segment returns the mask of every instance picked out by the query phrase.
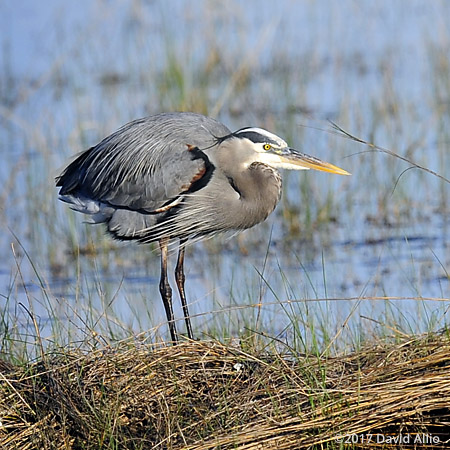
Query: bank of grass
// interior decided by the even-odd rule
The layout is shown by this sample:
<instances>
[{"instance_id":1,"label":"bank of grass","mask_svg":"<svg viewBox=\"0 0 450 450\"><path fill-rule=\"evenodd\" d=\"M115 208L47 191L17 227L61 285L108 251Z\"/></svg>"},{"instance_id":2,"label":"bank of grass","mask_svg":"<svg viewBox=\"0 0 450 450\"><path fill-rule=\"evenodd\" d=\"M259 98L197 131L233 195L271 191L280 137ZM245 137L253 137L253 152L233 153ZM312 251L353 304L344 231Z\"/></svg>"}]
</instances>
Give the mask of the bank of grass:
<instances>
[{"instance_id":1,"label":"bank of grass","mask_svg":"<svg viewBox=\"0 0 450 450\"><path fill-rule=\"evenodd\" d=\"M0 197L0 206L10 230L21 230L19 239L28 235L33 256L44 268L48 260L53 272L76 286L74 306L53 295L43 297L44 310L49 310L47 343L76 342L83 350L54 346L41 352L35 340L42 323L33 324L33 292L27 293L28 304L17 306L16 285L28 286L26 274L11 282L0 313L1 349L9 355L0 364L0 448L12 449L233 448L317 448L368 447L367 439L382 446L392 437L412 435L410 448L418 432L444 441L449 424L448 337L447 332L358 344L358 352L344 356L332 356L326 351L331 333L325 320L315 325L307 314L303 322L286 306L286 316L292 315L296 350L250 334L238 346L214 341L186 342L176 347L138 344L134 339L107 346L108 341L131 332L110 310L115 296L106 283L93 283L92 292L78 281L87 270L98 271L94 263L83 264L67 255L91 252L89 242L108 247L100 229L87 230L57 202L53 181L60 167L72 154L89 147L129 119L160 111L191 110L216 116L233 128L257 123L284 136L295 146L325 153L333 148L332 162L356 152L345 139L327 141L331 135L300 127L310 117L322 117L328 106L310 96L315 90L313 81L324 75L345 78L348 72L326 70L328 65L316 64L323 58L316 46L295 60L268 53L275 65L265 68L249 53L218 52L224 36L212 21L204 57L193 58L183 45L193 49L191 36L199 34L196 26L176 41L165 40L163 66L154 65L153 42L143 31L137 40L123 35L114 54L128 55L127 76L115 75L107 58L96 59L101 84L91 78L92 45L97 29L94 21L87 23L83 41L61 43L64 60L58 60L40 80L14 79L12 70L2 93L7 109L1 111L10 128L6 148L16 148L4 157L8 175ZM342 166L352 172L354 185L339 192L317 178L286 175L283 202L283 224L290 242L312 237L321 224L334 223L341 207L347 217L376 221L389 227L428 211L432 204L418 194L430 191L428 198L438 198L441 212L449 202L446 182L433 195L428 178L408 183L402 167L376 159L381 150L369 145L370 153L345 160ZM449 113L443 106L450 93L445 32L439 45L429 44L435 96L425 93L419 99L430 98L430 116L419 113L424 105L387 82L365 95L333 99L334 117L343 127L374 142L384 141L412 160L433 166L432 151L423 151L428 141L437 142L439 167L446 167ZM104 253L98 263L100 267L120 266L114 274L127 272L122 251ZM105 330L105 341L98 336L83 346L76 328L82 324L89 330ZM397 59L387 51L374 67L391 67ZM347 58L342 46L330 60L343 61ZM305 343L299 326L304 324L312 338ZM43 294L51 291L36 273ZM340 85L340 92L352 92L354 85ZM223 27L226 36L238 35L233 28ZM19 321L8 317L17 311L26 319ZM148 324L142 317L137 317L140 331ZM45 103L47 96L67 100ZM31 114L20 115L19 104ZM103 309L97 314L97 296ZM58 84L59 73L68 80ZM137 304L136 296L130 296L130 304ZM27 101L39 95L44 101ZM320 334L326 344L321 348ZM390 447L400 448L394 440ZM266 28L260 27L263 38Z\"/></svg>"},{"instance_id":2,"label":"bank of grass","mask_svg":"<svg viewBox=\"0 0 450 450\"><path fill-rule=\"evenodd\" d=\"M450 435L450 336L446 330L438 333L379 341L363 345L356 353L331 357L300 354L278 342L251 336L237 344L214 341L185 341L176 346L161 344L150 345L131 340L89 351L62 348L45 353L36 361L16 365L5 361L0 366L0 449L220 449L366 448L378 443L378 447L399 448L448 448ZM402 445L388 441L399 437L403 440Z\"/></svg>"}]
</instances>

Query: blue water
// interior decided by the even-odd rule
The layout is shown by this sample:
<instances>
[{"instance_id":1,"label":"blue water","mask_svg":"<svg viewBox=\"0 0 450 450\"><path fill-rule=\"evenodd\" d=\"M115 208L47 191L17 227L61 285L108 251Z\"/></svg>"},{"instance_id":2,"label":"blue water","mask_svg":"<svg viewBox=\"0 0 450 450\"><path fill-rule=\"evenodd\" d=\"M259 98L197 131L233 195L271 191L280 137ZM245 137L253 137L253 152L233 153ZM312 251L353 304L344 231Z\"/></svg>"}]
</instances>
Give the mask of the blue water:
<instances>
[{"instance_id":1,"label":"blue water","mask_svg":"<svg viewBox=\"0 0 450 450\"><path fill-rule=\"evenodd\" d=\"M448 136L450 88L446 85L450 56L449 3L445 1L389 1L259 2L156 1L152 2L94 1L66 2L55 0L44 2L0 3L0 114L1 178L0 290L6 308L26 321L26 315L17 304L32 301L45 329L49 303L60 310L62 319L81 317L88 298L97 312L100 325L109 312L121 319L123 327L138 332L165 322L158 291L159 264L157 252L140 245L112 243L99 231L89 229L62 204L58 204L52 180L69 157L90 146L129 120L162 110L177 109L181 97L187 105L194 95L204 95L209 111L233 129L251 125L264 126L288 139L293 146L352 171L352 177L334 177L318 173L284 174L284 196L274 215L265 223L232 240L216 239L187 251L187 292L198 329L228 327L233 334L247 326L282 335L291 323L285 302L299 299L293 311L299 317L316 317L330 327L330 334L350 324L371 330L384 321L417 331L446 323L450 285L449 184L417 169L402 173L409 165L387 155L367 152L368 148L316 128L330 130L329 119L362 138L373 141L449 178ZM171 58L183 69L184 83L178 97L163 92ZM219 61L202 94L198 71L212 55ZM84 248L92 239L98 247L96 256L71 257L72 239ZM333 221L307 225L309 207L314 221L329 196ZM355 300L311 301L317 299L372 297L402 297L389 303L382 300L365 300L353 310ZM259 317L257 307L248 307L242 314L237 305L261 303L266 304ZM248 79L243 90L233 77L242 70ZM10 247L17 237L24 249L15 244L16 258ZM418 300L438 297L441 301Z\"/></svg>"}]
</instances>

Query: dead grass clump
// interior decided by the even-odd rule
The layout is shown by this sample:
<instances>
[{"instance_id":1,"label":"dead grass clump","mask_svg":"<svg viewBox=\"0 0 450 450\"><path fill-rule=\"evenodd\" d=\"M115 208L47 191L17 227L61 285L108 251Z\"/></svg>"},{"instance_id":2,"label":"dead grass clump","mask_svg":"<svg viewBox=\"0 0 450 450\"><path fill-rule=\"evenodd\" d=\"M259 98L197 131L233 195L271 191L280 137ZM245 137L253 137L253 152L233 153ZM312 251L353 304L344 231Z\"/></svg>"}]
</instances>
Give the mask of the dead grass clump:
<instances>
[{"instance_id":1,"label":"dead grass clump","mask_svg":"<svg viewBox=\"0 0 450 450\"><path fill-rule=\"evenodd\" d=\"M378 441L378 447L387 446L388 437L409 436L408 440L391 448L421 448L415 437L424 435L435 440L425 448L446 448L450 427L450 338L445 334L411 338L395 345L374 345L352 355L332 358L280 354L276 351L246 351L216 342L185 342L177 346L138 346L128 343L88 353L66 350L46 355L43 360L23 366L0 364L0 449L141 449L157 448L183 449L342 448L339 442L343 436L355 436L352 446L366 448Z\"/></svg>"}]
</instances>

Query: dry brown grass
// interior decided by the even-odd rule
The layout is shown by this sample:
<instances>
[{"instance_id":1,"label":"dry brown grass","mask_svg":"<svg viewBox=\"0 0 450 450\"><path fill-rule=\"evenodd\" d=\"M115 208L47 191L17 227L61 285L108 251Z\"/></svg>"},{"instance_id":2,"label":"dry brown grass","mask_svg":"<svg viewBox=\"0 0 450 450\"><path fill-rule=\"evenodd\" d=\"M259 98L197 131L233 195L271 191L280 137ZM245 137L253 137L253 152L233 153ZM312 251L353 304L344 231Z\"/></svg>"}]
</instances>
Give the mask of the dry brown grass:
<instances>
[{"instance_id":1,"label":"dry brown grass","mask_svg":"<svg viewBox=\"0 0 450 450\"><path fill-rule=\"evenodd\" d=\"M345 435L359 434L367 440L370 434L387 436L410 435L410 445L385 445L390 448L447 448L450 430L450 340L447 333L408 338L397 344L372 345L348 356L329 358L304 355L282 354L276 350L245 350L216 342L185 342L177 346L147 346L128 343L87 353L64 349L57 353L47 354L41 361L20 366L3 363L0 367L0 448L5 449L150 449L247 449L340 448L335 439ZM412 444L417 432L440 438L440 446ZM354 446L369 447L360 437Z\"/></svg>"}]
</instances>

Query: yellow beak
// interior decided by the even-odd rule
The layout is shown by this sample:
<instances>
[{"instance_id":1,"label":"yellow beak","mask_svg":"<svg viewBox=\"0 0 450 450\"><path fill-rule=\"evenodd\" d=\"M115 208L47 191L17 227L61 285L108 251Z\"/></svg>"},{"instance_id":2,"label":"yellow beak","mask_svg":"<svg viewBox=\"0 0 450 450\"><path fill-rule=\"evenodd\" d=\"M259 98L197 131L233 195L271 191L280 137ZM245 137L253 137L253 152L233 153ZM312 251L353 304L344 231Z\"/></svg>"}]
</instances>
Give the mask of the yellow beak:
<instances>
[{"instance_id":1,"label":"yellow beak","mask_svg":"<svg viewBox=\"0 0 450 450\"><path fill-rule=\"evenodd\" d=\"M351 175L349 172L336 166L321 160L320 159L300 152L292 148L288 148L284 150L282 155L280 155L283 160L287 163L294 166L298 166L305 169L311 169L331 173L343 175Z\"/></svg>"}]
</instances>

